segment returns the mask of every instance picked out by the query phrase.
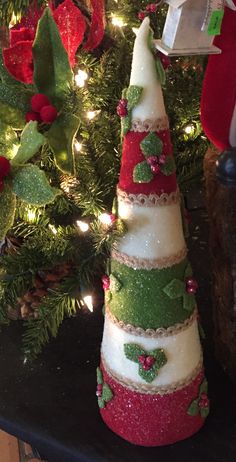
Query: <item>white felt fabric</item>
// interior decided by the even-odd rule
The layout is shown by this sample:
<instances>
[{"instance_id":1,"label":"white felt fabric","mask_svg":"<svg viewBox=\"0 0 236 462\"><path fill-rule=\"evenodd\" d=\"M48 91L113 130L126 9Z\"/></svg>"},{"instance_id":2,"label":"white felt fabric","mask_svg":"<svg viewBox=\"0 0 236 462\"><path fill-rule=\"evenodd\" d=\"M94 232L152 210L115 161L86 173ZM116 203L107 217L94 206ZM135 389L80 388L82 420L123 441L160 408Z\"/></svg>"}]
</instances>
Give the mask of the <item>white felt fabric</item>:
<instances>
[{"instance_id":1,"label":"white felt fabric","mask_svg":"<svg viewBox=\"0 0 236 462\"><path fill-rule=\"evenodd\" d=\"M138 364L131 361L125 357L124 350L124 343L138 344L146 350L150 350L158 348L163 348L167 358L167 362L160 370L158 375L151 384L155 386L166 386L185 379L192 373L199 363L201 358L201 348L199 338L197 320L185 330L175 335L159 338L148 338L141 336L136 336L128 333L112 322L110 318L106 317L102 345L102 354L108 367L117 374L129 380L142 384L147 383L138 375Z\"/></svg>"}]
</instances>

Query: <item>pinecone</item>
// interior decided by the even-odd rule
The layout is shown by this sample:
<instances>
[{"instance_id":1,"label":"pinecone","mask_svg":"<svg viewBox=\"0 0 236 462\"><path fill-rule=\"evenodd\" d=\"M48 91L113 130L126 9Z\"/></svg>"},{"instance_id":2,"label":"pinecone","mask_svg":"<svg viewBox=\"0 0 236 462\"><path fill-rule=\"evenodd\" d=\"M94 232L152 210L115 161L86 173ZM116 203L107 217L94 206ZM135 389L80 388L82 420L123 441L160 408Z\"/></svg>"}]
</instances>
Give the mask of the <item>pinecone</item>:
<instances>
[{"instance_id":1,"label":"pinecone","mask_svg":"<svg viewBox=\"0 0 236 462\"><path fill-rule=\"evenodd\" d=\"M13 320L22 319L37 319L38 317L39 307L42 301L42 298L48 295L51 290L55 290L59 288L63 279L71 273L72 267L71 263L65 263L55 267L51 270L40 271L36 276L34 280L34 284L32 288L28 291L21 297L17 299L18 303L16 307L8 307L8 314L9 318Z\"/></svg>"}]
</instances>

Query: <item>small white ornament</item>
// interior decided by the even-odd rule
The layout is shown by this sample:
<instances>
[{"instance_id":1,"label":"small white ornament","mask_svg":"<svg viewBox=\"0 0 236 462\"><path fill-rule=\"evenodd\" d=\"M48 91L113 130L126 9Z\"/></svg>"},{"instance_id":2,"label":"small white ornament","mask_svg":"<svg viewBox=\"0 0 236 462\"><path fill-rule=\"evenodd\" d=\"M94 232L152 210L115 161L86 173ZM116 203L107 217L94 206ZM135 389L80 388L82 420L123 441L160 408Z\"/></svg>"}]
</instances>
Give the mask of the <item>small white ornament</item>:
<instances>
[{"instance_id":1,"label":"small white ornament","mask_svg":"<svg viewBox=\"0 0 236 462\"><path fill-rule=\"evenodd\" d=\"M161 40L156 41L156 46L160 51L166 55L175 56L183 55L214 54L221 53L220 49L213 45L214 35L209 35L207 31L212 13L224 9L225 0L166 0L166 3L169 4L169 8ZM235 9L232 0L226 0L227 4L231 9Z\"/></svg>"}]
</instances>

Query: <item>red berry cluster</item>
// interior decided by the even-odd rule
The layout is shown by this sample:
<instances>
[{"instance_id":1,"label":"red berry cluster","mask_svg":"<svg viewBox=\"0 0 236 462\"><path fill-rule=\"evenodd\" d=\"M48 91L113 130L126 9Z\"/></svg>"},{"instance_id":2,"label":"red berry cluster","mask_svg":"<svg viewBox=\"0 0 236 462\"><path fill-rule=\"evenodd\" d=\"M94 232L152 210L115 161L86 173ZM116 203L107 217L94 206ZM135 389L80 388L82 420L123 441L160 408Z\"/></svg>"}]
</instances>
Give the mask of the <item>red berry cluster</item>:
<instances>
[{"instance_id":1,"label":"red berry cluster","mask_svg":"<svg viewBox=\"0 0 236 462\"><path fill-rule=\"evenodd\" d=\"M138 13L138 17L141 21L150 13L155 13L157 10L158 4L152 3L151 3L147 5L145 11L141 11Z\"/></svg>"},{"instance_id":2,"label":"red berry cluster","mask_svg":"<svg viewBox=\"0 0 236 462\"><path fill-rule=\"evenodd\" d=\"M119 101L117 108L117 114L121 117L126 117L128 113L127 104L128 106L128 100L123 98Z\"/></svg>"},{"instance_id":3,"label":"red berry cluster","mask_svg":"<svg viewBox=\"0 0 236 462\"><path fill-rule=\"evenodd\" d=\"M98 384L97 387L96 395L97 397L101 397L102 396L103 386L102 384Z\"/></svg>"},{"instance_id":4,"label":"red berry cluster","mask_svg":"<svg viewBox=\"0 0 236 462\"><path fill-rule=\"evenodd\" d=\"M165 164L166 160L166 158L164 154L160 154L162 155L158 158L157 156L150 156L147 158L147 162L149 166L150 165L152 173L155 175L159 173L161 169L161 166Z\"/></svg>"},{"instance_id":5,"label":"red berry cluster","mask_svg":"<svg viewBox=\"0 0 236 462\"><path fill-rule=\"evenodd\" d=\"M198 284L196 280L192 278L187 278L186 281L186 290L188 294L192 295L196 294L198 288Z\"/></svg>"},{"instance_id":6,"label":"red berry cluster","mask_svg":"<svg viewBox=\"0 0 236 462\"><path fill-rule=\"evenodd\" d=\"M155 362L156 361L154 357L153 356L139 355L138 358L139 363L140 363L145 371L147 371L151 369Z\"/></svg>"},{"instance_id":7,"label":"red berry cluster","mask_svg":"<svg viewBox=\"0 0 236 462\"><path fill-rule=\"evenodd\" d=\"M40 93L36 93L31 99L31 111L27 112L26 116L26 120L27 122L32 121L36 121L48 124L50 124L56 119L58 114L56 108L51 104L49 98L45 95Z\"/></svg>"},{"instance_id":8,"label":"red berry cluster","mask_svg":"<svg viewBox=\"0 0 236 462\"><path fill-rule=\"evenodd\" d=\"M9 174L11 169L11 165L8 159L3 156L0 156L0 192L3 190L4 186L4 178Z\"/></svg>"},{"instance_id":9,"label":"red berry cluster","mask_svg":"<svg viewBox=\"0 0 236 462\"><path fill-rule=\"evenodd\" d=\"M208 397L206 393L202 393L199 401L199 407L202 408L208 408L209 406L209 401Z\"/></svg>"},{"instance_id":10,"label":"red berry cluster","mask_svg":"<svg viewBox=\"0 0 236 462\"><path fill-rule=\"evenodd\" d=\"M109 290L110 286L110 280L109 276L105 275L103 275L102 278L102 282L103 288L105 291Z\"/></svg>"}]
</instances>

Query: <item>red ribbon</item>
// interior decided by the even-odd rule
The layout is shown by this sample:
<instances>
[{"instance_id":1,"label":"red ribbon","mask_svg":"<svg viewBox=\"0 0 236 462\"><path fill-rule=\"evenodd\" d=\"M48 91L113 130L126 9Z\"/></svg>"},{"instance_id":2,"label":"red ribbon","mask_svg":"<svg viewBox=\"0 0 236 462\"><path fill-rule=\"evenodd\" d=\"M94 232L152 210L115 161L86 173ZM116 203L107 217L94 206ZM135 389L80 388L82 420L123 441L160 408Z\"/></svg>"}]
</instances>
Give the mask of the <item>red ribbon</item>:
<instances>
[{"instance_id":1,"label":"red ribbon","mask_svg":"<svg viewBox=\"0 0 236 462\"><path fill-rule=\"evenodd\" d=\"M92 11L92 18L90 30L89 35L87 41L84 46L84 48L88 51L90 51L94 49L99 45L102 40L104 35L105 25L105 4L104 0L90 0Z\"/></svg>"}]
</instances>

